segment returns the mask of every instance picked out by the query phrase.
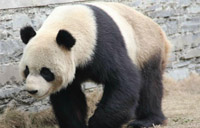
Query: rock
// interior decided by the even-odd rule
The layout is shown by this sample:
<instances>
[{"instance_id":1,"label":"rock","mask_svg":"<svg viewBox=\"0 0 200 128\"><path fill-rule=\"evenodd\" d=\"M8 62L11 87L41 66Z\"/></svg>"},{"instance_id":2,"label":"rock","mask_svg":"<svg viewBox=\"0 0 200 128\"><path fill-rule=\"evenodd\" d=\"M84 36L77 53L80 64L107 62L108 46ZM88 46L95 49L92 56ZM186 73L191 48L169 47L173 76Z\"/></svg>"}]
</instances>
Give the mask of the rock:
<instances>
[{"instance_id":1,"label":"rock","mask_svg":"<svg viewBox=\"0 0 200 128\"><path fill-rule=\"evenodd\" d=\"M168 31L167 30L168 34L173 34L177 33L178 29L178 22L176 21L171 21L166 24L167 25L167 29Z\"/></svg>"},{"instance_id":2,"label":"rock","mask_svg":"<svg viewBox=\"0 0 200 128\"><path fill-rule=\"evenodd\" d=\"M196 0L197 3L200 3L200 0Z\"/></svg>"},{"instance_id":3,"label":"rock","mask_svg":"<svg viewBox=\"0 0 200 128\"><path fill-rule=\"evenodd\" d=\"M19 91L21 92L15 97L15 101L16 99L17 101L18 102L22 105L30 105L37 101L36 99L28 95L28 93L22 90L23 91Z\"/></svg>"},{"instance_id":4,"label":"rock","mask_svg":"<svg viewBox=\"0 0 200 128\"><path fill-rule=\"evenodd\" d=\"M160 10L162 11L157 11L150 13L150 17L155 18L160 18L169 17L173 15L174 14L174 10Z\"/></svg>"},{"instance_id":5,"label":"rock","mask_svg":"<svg viewBox=\"0 0 200 128\"><path fill-rule=\"evenodd\" d=\"M18 15L18 13L14 15L12 21L13 19L13 29L17 30L21 30L19 29L21 28L28 25L32 25L31 20L26 14L20 13Z\"/></svg>"},{"instance_id":6,"label":"rock","mask_svg":"<svg viewBox=\"0 0 200 128\"><path fill-rule=\"evenodd\" d=\"M6 104L8 104L10 102L11 98L6 98L8 99L4 98L6 99L1 99L0 102L0 106Z\"/></svg>"},{"instance_id":7,"label":"rock","mask_svg":"<svg viewBox=\"0 0 200 128\"><path fill-rule=\"evenodd\" d=\"M25 46L21 43L18 43L18 41L7 39L9 40L3 41L1 43L1 39L0 42L0 64L13 62L19 61L20 58L23 50L23 46Z\"/></svg>"},{"instance_id":8,"label":"rock","mask_svg":"<svg viewBox=\"0 0 200 128\"><path fill-rule=\"evenodd\" d=\"M94 83L90 82L85 82L84 84L83 82L83 87L85 90L95 88L98 86Z\"/></svg>"},{"instance_id":9,"label":"rock","mask_svg":"<svg viewBox=\"0 0 200 128\"><path fill-rule=\"evenodd\" d=\"M183 50L185 46L187 46L191 48L191 47L198 46L200 37L200 33L196 33L198 34L187 34L176 36L171 39L170 40L174 46L174 50L172 51L176 51Z\"/></svg>"},{"instance_id":10,"label":"rock","mask_svg":"<svg viewBox=\"0 0 200 128\"><path fill-rule=\"evenodd\" d=\"M196 61L196 63L200 63L200 58L198 58L194 61Z\"/></svg>"},{"instance_id":11,"label":"rock","mask_svg":"<svg viewBox=\"0 0 200 128\"><path fill-rule=\"evenodd\" d=\"M47 96L47 98L37 101L36 99L33 103L29 104L20 104L20 107L19 105L18 110L26 111L33 112L38 112L42 110L46 109L50 107L49 98Z\"/></svg>"},{"instance_id":12,"label":"rock","mask_svg":"<svg viewBox=\"0 0 200 128\"><path fill-rule=\"evenodd\" d=\"M198 64L197 66L196 64L195 71L200 74L200 64Z\"/></svg>"},{"instance_id":13,"label":"rock","mask_svg":"<svg viewBox=\"0 0 200 128\"><path fill-rule=\"evenodd\" d=\"M193 22L189 22L185 23L186 22L182 23L181 28L181 32L187 32L194 31L198 31L200 28L200 23Z\"/></svg>"},{"instance_id":14,"label":"rock","mask_svg":"<svg viewBox=\"0 0 200 128\"><path fill-rule=\"evenodd\" d=\"M4 105L0 105L0 114L2 114L7 106L5 103Z\"/></svg>"},{"instance_id":15,"label":"rock","mask_svg":"<svg viewBox=\"0 0 200 128\"><path fill-rule=\"evenodd\" d=\"M173 54L171 54L168 60L169 62L173 62L177 60L177 56L176 56Z\"/></svg>"},{"instance_id":16,"label":"rock","mask_svg":"<svg viewBox=\"0 0 200 128\"><path fill-rule=\"evenodd\" d=\"M15 86L14 87L12 86L6 85L8 86L4 86L4 87L0 89L0 100L9 98L13 98L15 96L20 92L20 88Z\"/></svg>"},{"instance_id":17,"label":"rock","mask_svg":"<svg viewBox=\"0 0 200 128\"><path fill-rule=\"evenodd\" d=\"M178 68L180 69L175 69L167 71L167 75L168 75L176 80L180 80L185 78L189 76L190 72L189 74L189 69L187 68Z\"/></svg>"},{"instance_id":18,"label":"rock","mask_svg":"<svg viewBox=\"0 0 200 128\"><path fill-rule=\"evenodd\" d=\"M7 35L6 32L7 31L5 31L1 29L0 28L1 33L0 34L0 38L1 40L5 40L7 36L5 35Z\"/></svg>"},{"instance_id":19,"label":"rock","mask_svg":"<svg viewBox=\"0 0 200 128\"><path fill-rule=\"evenodd\" d=\"M142 3L142 1L141 0L137 0L133 2L132 5L133 7L137 7L141 5Z\"/></svg>"},{"instance_id":20,"label":"rock","mask_svg":"<svg viewBox=\"0 0 200 128\"><path fill-rule=\"evenodd\" d=\"M194 69L195 71L196 64L191 64L187 66L189 67L188 68L193 71Z\"/></svg>"},{"instance_id":21,"label":"rock","mask_svg":"<svg viewBox=\"0 0 200 128\"><path fill-rule=\"evenodd\" d=\"M173 68L180 68L188 66L191 62L189 61L182 61L184 62L180 62L178 63L173 65Z\"/></svg>"},{"instance_id":22,"label":"rock","mask_svg":"<svg viewBox=\"0 0 200 128\"><path fill-rule=\"evenodd\" d=\"M18 102L16 100L12 99L7 105L7 107L12 108L16 108L18 104Z\"/></svg>"},{"instance_id":23,"label":"rock","mask_svg":"<svg viewBox=\"0 0 200 128\"><path fill-rule=\"evenodd\" d=\"M18 64L19 63L13 63L9 64L6 64L0 65L0 85L3 85L7 83L21 83L22 81L22 79L19 73Z\"/></svg>"},{"instance_id":24,"label":"rock","mask_svg":"<svg viewBox=\"0 0 200 128\"><path fill-rule=\"evenodd\" d=\"M200 12L200 10L199 6L195 5L196 6L192 6L189 8L187 8L188 12L191 13L195 14Z\"/></svg>"},{"instance_id":25,"label":"rock","mask_svg":"<svg viewBox=\"0 0 200 128\"><path fill-rule=\"evenodd\" d=\"M182 7L186 7L192 4L191 0L178 0L178 4Z\"/></svg>"},{"instance_id":26,"label":"rock","mask_svg":"<svg viewBox=\"0 0 200 128\"><path fill-rule=\"evenodd\" d=\"M198 47L200 42L200 32L192 34L191 45L193 47ZM200 22L200 21L199 20L199 22Z\"/></svg>"},{"instance_id":27,"label":"rock","mask_svg":"<svg viewBox=\"0 0 200 128\"><path fill-rule=\"evenodd\" d=\"M196 49L191 49L187 51L185 55L183 57L184 59L188 59L198 57L200 57L200 48L194 48Z\"/></svg>"}]
</instances>

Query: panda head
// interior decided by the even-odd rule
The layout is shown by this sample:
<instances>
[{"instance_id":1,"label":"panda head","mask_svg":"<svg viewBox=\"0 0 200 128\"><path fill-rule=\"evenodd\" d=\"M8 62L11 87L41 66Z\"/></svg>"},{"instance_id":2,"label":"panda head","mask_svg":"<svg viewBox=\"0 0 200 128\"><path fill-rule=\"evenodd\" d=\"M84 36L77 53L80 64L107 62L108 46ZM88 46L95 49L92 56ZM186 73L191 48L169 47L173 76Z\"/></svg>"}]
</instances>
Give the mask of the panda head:
<instances>
[{"instance_id":1,"label":"panda head","mask_svg":"<svg viewBox=\"0 0 200 128\"><path fill-rule=\"evenodd\" d=\"M29 93L36 98L43 98L64 88L73 80L75 72L75 67L73 55L73 51L71 50L75 44L76 41L72 35L68 31L64 30L60 30L51 32L51 31L45 33L40 31L36 33L32 27L28 26L20 29L20 35L22 40L26 45L19 66L20 73L25 80L25 90Z\"/></svg>"}]
</instances>

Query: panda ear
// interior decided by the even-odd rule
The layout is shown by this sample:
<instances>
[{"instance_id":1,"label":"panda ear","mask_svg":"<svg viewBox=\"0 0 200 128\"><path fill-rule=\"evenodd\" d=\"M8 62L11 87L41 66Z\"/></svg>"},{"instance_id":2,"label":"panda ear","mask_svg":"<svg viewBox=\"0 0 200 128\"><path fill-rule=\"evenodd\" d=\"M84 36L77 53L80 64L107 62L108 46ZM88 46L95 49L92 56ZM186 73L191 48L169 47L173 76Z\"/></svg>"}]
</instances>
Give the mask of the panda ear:
<instances>
[{"instance_id":1,"label":"panda ear","mask_svg":"<svg viewBox=\"0 0 200 128\"><path fill-rule=\"evenodd\" d=\"M23 28L20 30L20 35L22 40L24 44L27 44L31 38L35 36L36 34L35 30L30 26L27 26Z\"/></svg>"},{"instance_id":2,"label":"panda ear","mask_svg":"<svg viewBox=\"0 0 200 128\"><path fill-rule=\"evenodd\" d=\"M72 48L76 41L74 38L68 31L64 30L59 30L58 34L57 35L56 40L58 44L58 45L63 46L67 48L69 50Z\"/></svg>"}]
</instances>

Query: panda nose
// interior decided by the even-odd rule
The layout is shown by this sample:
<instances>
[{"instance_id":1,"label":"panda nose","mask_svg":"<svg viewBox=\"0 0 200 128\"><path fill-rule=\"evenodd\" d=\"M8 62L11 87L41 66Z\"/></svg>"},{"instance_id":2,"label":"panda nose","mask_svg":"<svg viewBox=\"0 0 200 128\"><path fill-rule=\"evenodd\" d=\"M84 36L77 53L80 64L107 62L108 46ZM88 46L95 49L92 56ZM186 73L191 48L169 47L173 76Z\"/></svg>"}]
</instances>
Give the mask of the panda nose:
<instances>
[{"instance_id":1,"label":"panda nose","mask_svg":"<svg viewBox=\"0 0 200 128\"><path fill-rule=\"evenodd\" d=\"M27 90L27 92L33 95L37 93L39 91L37 90Z\"/></svg>"}]
</instances>

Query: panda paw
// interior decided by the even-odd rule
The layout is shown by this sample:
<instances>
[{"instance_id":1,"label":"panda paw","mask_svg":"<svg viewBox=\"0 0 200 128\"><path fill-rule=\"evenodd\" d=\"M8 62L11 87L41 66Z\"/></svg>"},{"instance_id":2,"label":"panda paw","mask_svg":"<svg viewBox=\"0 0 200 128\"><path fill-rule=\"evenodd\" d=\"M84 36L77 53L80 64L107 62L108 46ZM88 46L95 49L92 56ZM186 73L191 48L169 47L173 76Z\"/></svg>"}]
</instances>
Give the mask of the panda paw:
<instances>
[{"instance_id":1,"label":"panda paw","mask_svg":"<svg viewBox=\"0 0 200 128\"><path fill-rule=\"evenodd\" d=\"M145 119L147 120L136 120L130 123L129 123L127 128L149 128L154 126L155 125L166 125L167 124L167 120L166 119L161 121L162 120L151 120Z\"/></svg>"},{"instance_id":2,"label":"panda paw","mask_svg":"<svg viewBox=\"0 0 200 128\"><path fill-rule=\"evenodd\" d=\"M145 122L138 120L134 120L136 121L131 122L128 126L127 128L143 128L143 127L147 128L152 125L148 123L145 123Z\"/></svg>"}]
</instances>

